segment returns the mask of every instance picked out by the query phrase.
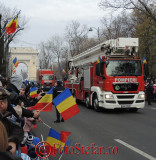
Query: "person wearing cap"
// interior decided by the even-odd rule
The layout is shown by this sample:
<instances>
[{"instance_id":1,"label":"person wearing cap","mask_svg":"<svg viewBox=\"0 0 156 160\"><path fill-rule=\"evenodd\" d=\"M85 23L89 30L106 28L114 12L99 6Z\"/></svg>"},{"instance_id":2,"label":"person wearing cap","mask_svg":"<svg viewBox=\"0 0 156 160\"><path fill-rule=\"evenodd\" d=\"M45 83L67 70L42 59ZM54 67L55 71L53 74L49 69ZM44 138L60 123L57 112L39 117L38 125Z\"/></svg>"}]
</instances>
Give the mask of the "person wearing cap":
<instances>
[{"instance_id":1,"label":"person wearing cap","mask_svg":"<svg viewBox=\"0 0 156 160\"><path fill-rule=\"evenodd\" d=\"M19 99L22 103L23 101L24 107L30 107L35 105L42 97L42 94L41 96L42 93L39 93L37 97L33 98L30 97L30 92L29 95L26 95L26 88L27 86L23 83L20 90Z\"/></svg>"},{"instance_id":2,"label":"person wearing cap","mask_svg":"<svg viewBox=\"0 0 156 160\"><path fill-rule=\"evenodd\" d=\"M59 95L59 94L65 90L66 89L62 86L62 82L61 81L57 81L57 85L53 90L53 99ZM60 114L57 109L56 107L56 112L57 120L53 122L55 123L59 123L60 121ZM61 122L64 122L63 118L62 117Z\"/></svg>"},{"instance_id":3,"label":"person wearing cap","mask_svg":"<svg viewBox=\"0 0 156 160\"><path fill-rule=\"evenodd\" d=\"M7 117L11 115L13 113L6 112L8 104L8 98L10 95L10 94L7 90L2 87L0 87L0 118L6 129L8 135L8 139L9 145L10 145L12 149L10 150L14 155L16 151L16 145L22 144L20 143L22 142L24 135L24 133L22 128L14 124L7 119Z\"/></svg>"},{"instance_id":4,"label":"person wearing cap","mask_svg":"<svg viewBox=\"0 0 156 160\"><path fill-rule=\"evenodd\" d=\"M11 95L10 94L7 90L2 87L0 87L0 113L3 113L7 110L8 102L7 98Z\"/></svg>"},{"instance_id":5,"label":"person wearing cap","mask_svg":"<svg viewBox=\"0 0 156 160\"><path fill-rule=\"evenodd\" d=\"M19 104L19 95L21 87L23 83L22 82L22 77L19 75L15 75L10 78L10 83L7 87L7 90L12 94L9 97L9 99L10 103L15 105L15 106ZM22 108L22 116L24 117L28 117L39 118L40 114L40 112L36 110L34 111L33 112L28 110L24 108ZM15 107L14 108L15 110Z\"/></svg>"}]
</instances>

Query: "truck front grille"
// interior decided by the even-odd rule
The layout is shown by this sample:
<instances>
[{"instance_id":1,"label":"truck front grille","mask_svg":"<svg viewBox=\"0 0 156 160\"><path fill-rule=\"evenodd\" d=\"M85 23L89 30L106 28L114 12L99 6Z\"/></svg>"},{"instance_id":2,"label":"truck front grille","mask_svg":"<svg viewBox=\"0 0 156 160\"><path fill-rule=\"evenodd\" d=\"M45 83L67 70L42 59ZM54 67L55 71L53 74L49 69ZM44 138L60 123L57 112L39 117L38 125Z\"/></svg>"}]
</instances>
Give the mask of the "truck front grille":
<instances>
[{"instance_id":1,"label":"truck front grille","mask_svg":"<svg viewBox=\"0 0 156 160\"><path fill-rule=\"evenodd\" d=\"M134 101L118 101L119 104L133 104Z\"/></svg>"},{"instance_id":2,"label":"truck front grille","mask_svg":"<svg viewBox=\"0 0 156 160\"><path fill-rule=\"evenodd\" d=\"M113 87L115 91L137 91L138 89L138 83L116 83L112 85L114 86Z\"/></svg>"},{"instance_id":3,"label":"truck front grille","mask_svg":"<svg viewBox=\"0 0 156 160\"><path fill-rule=\"evenodd\" d=\"M134 95L117 95L117 98L120 99L133 99L134 97Z\"/></svg>"}]
</instances>

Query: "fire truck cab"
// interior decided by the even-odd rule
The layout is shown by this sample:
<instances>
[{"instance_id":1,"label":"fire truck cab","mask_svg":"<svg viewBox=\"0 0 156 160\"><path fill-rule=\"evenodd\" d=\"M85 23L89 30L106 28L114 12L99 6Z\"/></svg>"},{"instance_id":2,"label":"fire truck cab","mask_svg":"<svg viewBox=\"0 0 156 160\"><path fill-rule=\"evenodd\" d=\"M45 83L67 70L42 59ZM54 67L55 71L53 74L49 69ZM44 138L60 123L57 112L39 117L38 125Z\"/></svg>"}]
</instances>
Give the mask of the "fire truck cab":
<instances>
[{"instance_id":1,"label":"fire truck cab","mask_svg":"<svg viewBox=\"0 0 156 160\"><path fill-rule=\"evenodd\" d=\"M39 69L37 72L37 82L40 86L42 90L46 91L50 90L51 87L54 86L55 82L55 78L54 71L49 69Z\"/></svg>"},{"instance_id":2,"label":"fire truck cab","mask_svg":"<svg viewBox=\"0 0 156 160\"><path fill-rule=\"evenodd\" d=\"M141 108L144 108L145 104L144 81L144 74L142 60L137 56L138 48L138 38L119 38L115 39L112 39L104 42L74 57L71 57L69 61L70 66L69 75L69 82L65 83L65 87L70 89L76 99L80 100L85 102L87 108L94 107L95 111L99 111L101 107L102 108L109 109L114 109L119 108L128 109L132 111L136 111Z\"/></svg>"}]
</instances>

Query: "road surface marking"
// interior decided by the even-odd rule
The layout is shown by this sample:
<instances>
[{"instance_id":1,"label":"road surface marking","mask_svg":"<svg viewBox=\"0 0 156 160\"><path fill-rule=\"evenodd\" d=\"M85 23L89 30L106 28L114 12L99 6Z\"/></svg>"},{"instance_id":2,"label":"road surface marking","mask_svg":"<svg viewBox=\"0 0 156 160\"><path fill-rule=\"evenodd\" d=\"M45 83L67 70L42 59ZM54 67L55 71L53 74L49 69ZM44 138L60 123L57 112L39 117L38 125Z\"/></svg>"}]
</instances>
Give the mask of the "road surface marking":
<instances>
[{"instance_id":1,"label":"road surface marking","mask_svg":"<svg viewBox=\"0 0 156 160\"><path fill-rule=\"evenodd\" d=\"M152 109L156 109L156 108L150 108Z\"/></svg>"},{"instance_id":2,"label":"road surface marking","mask_svg":"<svg viewBox=\"0 0 156 160\"><path fill-rule=\"evenodd\" d=\"M134 147L123 141L119 139L114 139L114 140L123 145L132 150L145 157L150 160L156 160L156 158L151 156L148 154Z\"/></svg>"}]
</instances>

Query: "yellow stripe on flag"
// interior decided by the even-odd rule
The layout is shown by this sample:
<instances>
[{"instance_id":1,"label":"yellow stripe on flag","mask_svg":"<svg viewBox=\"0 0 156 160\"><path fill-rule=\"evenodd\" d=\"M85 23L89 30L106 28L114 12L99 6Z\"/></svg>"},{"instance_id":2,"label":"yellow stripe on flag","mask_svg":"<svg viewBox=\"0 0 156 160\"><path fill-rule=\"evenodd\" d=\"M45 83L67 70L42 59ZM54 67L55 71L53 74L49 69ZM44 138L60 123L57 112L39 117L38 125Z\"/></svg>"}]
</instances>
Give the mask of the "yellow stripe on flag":
<instances>
[{"instance_id":1,"label":"yellow stripe on flag","mask_svg":"<svg viewBox=\"0 0 156 160\"><path fill-rule=\"evenodd\" d=\"M37 89L36 91L30 92L30 96L36 94L37 94Z\"/></svg>"},{"instance_id":2,"label":"yellow stripe on flag","mask_svg":"<svg viewBox=\"0 0 156 160\"><path fill-rule=\"evenodd\" d=\"M58 109L59 113L61 113L68 109L69 108L76 104L75 100L74 100L73 96L71 96L59 104L56 108Z\"/></svg>"},{"instance_id":3,"label":"yellow stripe on flag","mask_svg":"<svg viewBox=\"0 0 156 160\"><path fill-rule=\"evenodd\" d=\"M15 22L16 24L16 28L17 26L17 21L18 23L17 16L16 18L11 20L6 27L8 28L11 27L12 23Z\"/></svg>"},{"instance_id":4,"label":"yellow stripe on flag","mask_svg":"<svg viewBox=\"0 0 156 160\"><path fill-rule=\"evenodd\" d=\"M51 94L47 94L43 97L42 98L38 103L48 103L52 102L53 95Z\"/></svg>"},{"instance_id":5,"label":"yellow stripe on flag","mask_svg":"<svg viewBox=\"0 0 156 160\"><path fill-rule=\"evenodd\" d=\"M47 141L53 148L55 143L55 148L59 148L60 146L60 140L58 140L52 137L47 137L46 143Z\"/></svg>"}]
</instances>

